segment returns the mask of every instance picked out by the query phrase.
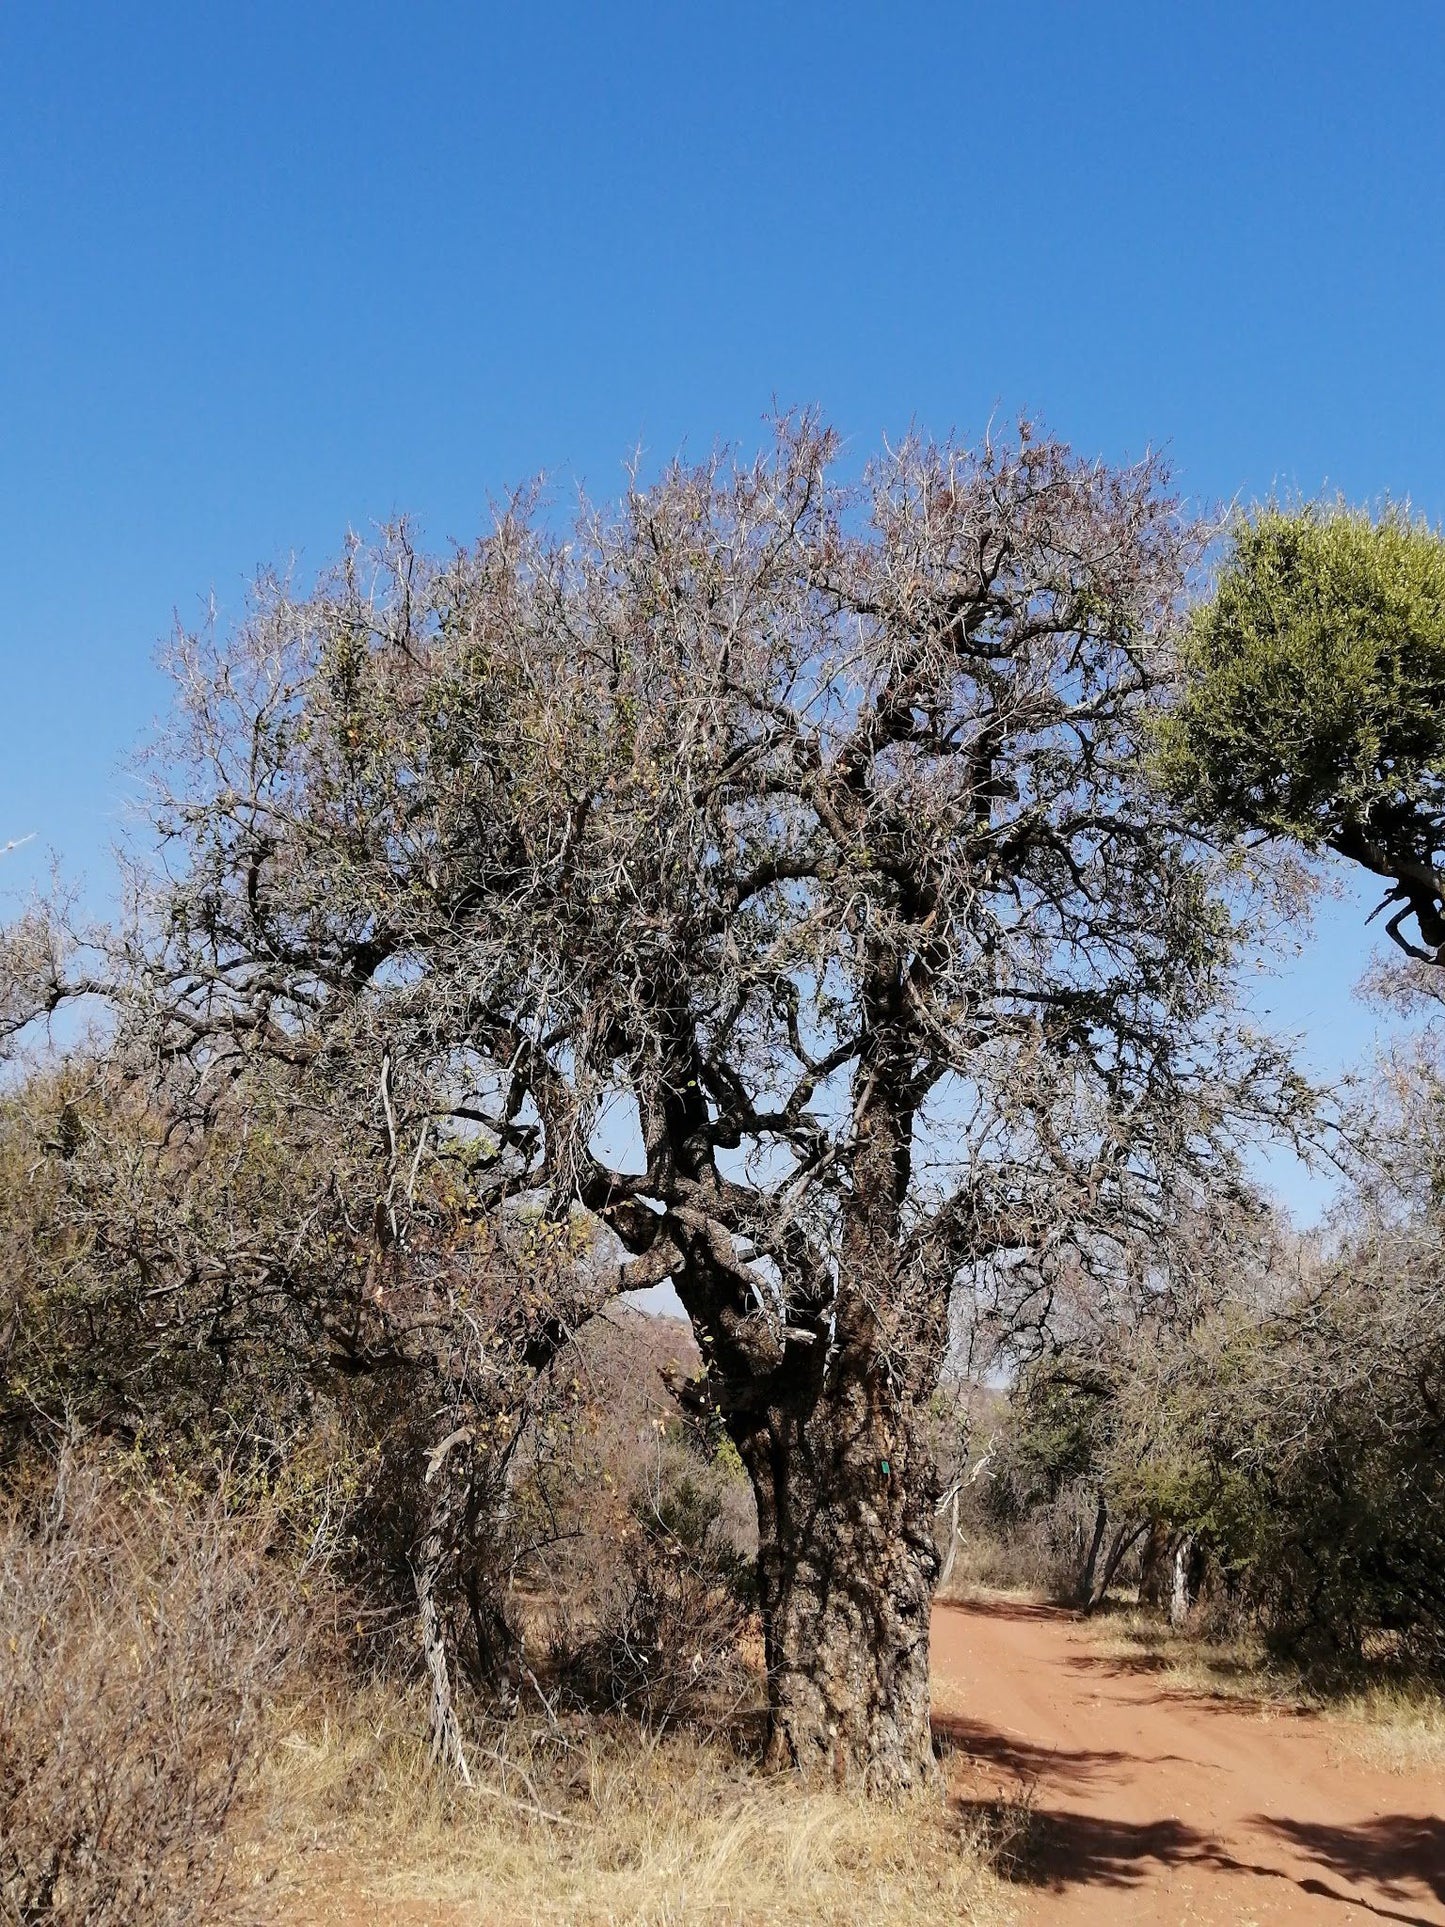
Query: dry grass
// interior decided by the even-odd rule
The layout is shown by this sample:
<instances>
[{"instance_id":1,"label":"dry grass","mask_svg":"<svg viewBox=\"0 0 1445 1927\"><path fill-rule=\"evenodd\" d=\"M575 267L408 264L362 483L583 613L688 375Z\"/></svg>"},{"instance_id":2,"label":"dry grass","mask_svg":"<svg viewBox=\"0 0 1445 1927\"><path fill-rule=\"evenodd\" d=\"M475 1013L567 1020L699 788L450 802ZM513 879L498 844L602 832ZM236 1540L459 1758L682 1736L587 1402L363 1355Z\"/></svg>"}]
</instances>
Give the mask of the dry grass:
<instances>
[{"instance_id":1,"label":"dry grass","mask_svg":"<svg viewBox=\"0 0 1445 1927\"><path fill-rule=\"evenodd\" d=\"M1261 1644L1247 1637L1212 1639L1186 1629L1175 1629L1151 1613L1124 1608L1101 1613L1089 1623L1096 1643L1102 1651L1127 1660L1151 1663L1168 1683L1182 1690L1291 1707L1303 1703L1304 1693L1297 1677L1271 1666Z\"/></svg>"},{"instance_id":2,"label":"dry grass","mask_svg":"<svg viewBox=\"0 0 1445 1927\"><path fill-rule=\"evenodd\" d=\"M979 1823L959 1821L938 1795L886 1806L758 1775L724 1743L677 1732L650 1740L631 1724L511 1727L476 1737L473 1754L486 1788L471 1795L429 1773L419 1741L422 1709L379 1687L299 1722L275 1745L253 1855L258 1868L280 1856L280 1872L257 1894L258 1918L338 1927L342 1922L677 1923L868 1923L1000 1922L1011 1916L1004 1888L988 1870L991 1844Z\"/></svg>"},{"instance_id":3,"label":"dry grass","mask_svg":"<svg viewBox=\"0 0 1445 1927\"><path fill-rule=\"evenodd\" d=\"M1405 1681L1371 1686L1351 1693L1329 1704L1327 1714L1340 1728L1342 1746L1355 1758L1393 1773L1406 1774L1445 1769L1445 1703L1439 1694L1416 1682Z\"/></svg>"},{"instance_id":4,"label":"dry grass","mask_svg":"<svg viewBox=\"0 0 1445 1927\"><path fill-rule=\"evenodd\" d=\"M1161 1680L1184 1691L1238 1699L1266 1707L1307 1709L1331 1723L1342 1755L1393 1772L1407 1774L1445 1768L1445 1702L1438 1690L1415 1677L1388 1675L1324 1692L1306 1682L1297 1672L1271 1661L1260 1641L1249 1637L1207 1638L1186 1629L1175 1629L1150 1614L1125 1610L1094 1621L1095 1636L1102 1650L1133 1660L1156 1664Z\"/></svg>"},{"instance_id":5,"label":"dry grass","mask_svg":"<svg viewBox=\"0 0 1445 1927\"><path fill-rule=\"evenodd\" d=\"M941 1792L891 1806L759 1774L752 1741L722 1698L683 1727L650 1733L635 1719L549 1704L529 1673L530 1710L469 1733L473 1791L428 1765L425 1694L393 1678L360 1683L341 1656L340 1598L272 1550L265 1519L233 1517L219 1501L170 1496L79 1466L31 1508L0 1511L0 1868L0 1918L119 1927L179 1927L195 1919L321 1927L424 1923L841 1923L886 1927L947 1920L991 1926L1012 1917L1008 1894L989 1866L1004 1848L1003 1822L951 1810Z\"/></svg>"}]
</instances>

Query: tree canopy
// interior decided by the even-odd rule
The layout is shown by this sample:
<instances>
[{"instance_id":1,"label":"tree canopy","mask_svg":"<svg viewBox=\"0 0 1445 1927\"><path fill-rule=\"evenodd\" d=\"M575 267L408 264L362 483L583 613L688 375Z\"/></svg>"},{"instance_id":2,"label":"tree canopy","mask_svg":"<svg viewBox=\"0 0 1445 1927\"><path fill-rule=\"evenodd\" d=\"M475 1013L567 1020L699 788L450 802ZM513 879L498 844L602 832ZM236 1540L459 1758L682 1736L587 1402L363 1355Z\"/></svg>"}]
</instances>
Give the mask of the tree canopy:
<instances>
[{"instance_id":1,"label":"tree canopy","mask_svg":"<svg viewBox=\"0 0 1445 1927\"><path fill-rule=\"evenodd\" d=\"M430 558L404 527L348 552L309 593L268 579L235 629L176 640L177 726L156 761L161 870L137 875L135 924L83 969L40 923L11 934L7 1022L97 986L119 997L133 1061L165 1065L177 1108L203 1130L248 1079L346 1145L345 1235L373 1242L337 1319L325 1289L316 1322L362 1366L407 1329L446 1333L467 1313L427 1224L504 1221L522 1205L559 1226L581 1215L617 1252L606 1289L673 1281L703 1349L706 1397L754 1483L775 1759L888 1786L928 1773L927 1658L935 1470L921 1424L961 1302L1038 1325L1062 1303L1168 1291L1197 1259L1211 1201L1242 1195L1249 1132L1298 1118L1306 1097L1281 1056L1232 1007L1244 898L1221 850L1161 794L1150 767L1152 728L1199 539L1156 461L1111 470L1033 431L974 449L913 439L843 479L832 434L807 418L785 422L762 458L679 467L561 531L525 496L473 547Z\"/></svg>"},{"instance_id":2,"label":"tree canopy","mask_svg":"<svg viewBox=\"0 0 1445 1927\"><path fill-rule=\"evenodd\" d=\"M1344 506L1307 506L1292 510L1271 505L1239 520L1232 531L1213 592L1194 612L1184 646L1185 694L1165 725L1164 763L1171 785L1217 820L1340 854L1389 882L1390 934L1417 957L1438 962L1445 935L1445 537L1401 508L1373 516ZM1407 937L1402 926L1413 916L1419 941Z\"/></svg>"}]
</instances>

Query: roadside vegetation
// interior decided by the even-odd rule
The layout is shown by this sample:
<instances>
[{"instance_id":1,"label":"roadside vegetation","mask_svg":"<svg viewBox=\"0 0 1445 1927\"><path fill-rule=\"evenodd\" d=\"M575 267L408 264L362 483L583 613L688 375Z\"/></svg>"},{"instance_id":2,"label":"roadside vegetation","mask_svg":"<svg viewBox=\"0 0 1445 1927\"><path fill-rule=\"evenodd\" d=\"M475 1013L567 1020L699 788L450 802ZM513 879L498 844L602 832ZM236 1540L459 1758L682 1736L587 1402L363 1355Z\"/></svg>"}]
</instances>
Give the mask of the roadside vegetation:
<instances>
[{"instance_id":1,"label":"roadside vegetation","mask_svg":"<svg viewBox=\"0 0 1445 1927\"><path fill-rule=\"evenodd\" d=\"M1281 1226L1263 1227L1252 1262L1215 1278L1186 1316L1085 1323L1052 1334L1020 1359L1008 1395L972 1393L971 1466L959 1483L959 1578L1035 1586L1092 1614L1127 1597L1197 1634L1243 1640L1290 1679L1319 1691L1352 1691L1373 1675L1436 1690L1445 1674L1445 1505L1445 1297L1439 1273L1445 1097L1438 1032L1427 1026L1414 1048L1377 1076L1349 1128L1362 1152L1357 1176L1324 1231L1303 1242Z\"/></svg>"},{"instance_id":2,"label":"roadside vegetation","mask_svg":"<svg viewBox=\"0 0 1445 1927\"><path fill-rule=\"evenodd\" d=\"M427 1920L468 1920L615 1922L925 1923L946 1906L950 1918L990 1927L1013 1918L1006 1887L990 1869L1009 1829L992 1817L959 1816L929 1794L883 1804L756 1774L752 1751L689 1731L650 1735L625 1722L513 1720L493 1734L488 1793L480 1798L436 1777L418 1740L420 1707L391 1695L378 1705L363 1702L285 1734L261 1785L270 1903L286 1921L386 1920L424 1902Z\"/></svg>"},{"instance_id":3,"label":"roadside vegetation","mask_svg":"<svg viewBox=\"0 0 1445 1927\"><path fill-rule=\"evenodd\" d=\"M1146 1665L1162 1684L1187 1692L1240 1701L1249 1705L1316 1714L1328 1720L1339 1754L1404 1776L1445 1768L1445 1707L1437 1682L1386 1663L1361 1668L1351 1679L1339 1676L1326 1680L1281 1660L1258 1634L1243 1628L1230 1632L1187 1623L1177 1627L1158 1611L1142 1610L1122 1598L1111 1602L1096 1624L1098 1648L1132 1664Z\"/></svg>"}]
</instances>

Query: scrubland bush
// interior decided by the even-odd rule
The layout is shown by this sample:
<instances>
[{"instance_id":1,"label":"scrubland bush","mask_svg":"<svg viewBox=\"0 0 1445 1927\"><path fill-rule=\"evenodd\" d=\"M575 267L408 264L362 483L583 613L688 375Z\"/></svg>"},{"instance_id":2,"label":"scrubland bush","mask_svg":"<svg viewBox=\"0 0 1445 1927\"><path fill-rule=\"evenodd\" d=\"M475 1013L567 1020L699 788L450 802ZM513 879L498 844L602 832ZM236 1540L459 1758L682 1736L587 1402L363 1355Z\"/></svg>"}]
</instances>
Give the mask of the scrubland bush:
<instances>
[{"instance_id":1,"label":"scrubland bush","mask_svg":"<svg viewBox=\"0 0 1445 1927\"><path fill-rule=\"evenodd\" d=\"M1311 1285L1265 1320L1230 1322L1198 1343L1160 1399L1166 1442L1158 1485L1174 1520L1207 1552L1215 1616L1252 1615L1278 1652L1317 1670L1349 1670L1370 1659L1385 1659L1445 1675L1445 1301L1430 1252L1357 1249L1346 1266Z\"/></svg>"},{"instance_id":2,"label":"scrubland bush","mask_svg":"<svg viewBox=\"0 0 1445 1927\"><path fill-rule=\"evenodd\" d=\"M571 1222L551 1223L522 1205L477 1224L440 1157L388 1214L374 1155L338 1129L344 1092L274 1071L237 1068L218 1096L179 1074L153 1079L117 1045L17 1082L0 1102L0 1472L21 1473L59 1429L120 1443L158 1477L206 1480L218 1457L270 1511L274 1529L294 1552L324 1528L335 1569L354 1595L377 1663L422 1625L446 1734L453 1681L502 1697L515 1690L518 1634L509 1595L517 1570L557 1538L569 1486L586 1483L581 1441L592 1395L574 1343L598 1302L594 1254Z\"/></svg>"},{"instance_id":3,"label":"scrubland bush","mask_svg":"<svg viewBox=\"0 0 1445 1927\"><path fill-rule=\"evenodd\" d=\"M0 1111L0 1480L22 1486L61 1428L120 1445L143 1478L206 1487L223 1461L233 1502L262 1510L280 1557L295 1560L320 1535L364 1631L363 1658L393 1675L415 1664L419 1618L433 1675L505 1707L547 1647L546 1623L565 1611L580 1670L605 1701L670 1718L713 1671L740 1611L736 1581L750 1551L751 1497L735 1453L725 1477L713 1466L722 1433L694 1446L667 1385L698 1370L687 1328L620 1309L595 1319L588 1243L522 1208L480 1227L460 1215L437 1175L411 1199L407 1251L378 1257L372 1225L349 1231L364 1177L266 1081L239 1084L203 1130L186 1123L182 1089L135 1084L106 1061L82 1057L11 1089ZM629 1685L600 1686L607 1624L616 1663L652 1668ZM733 1522L712 1520L712 1505L731 1507Z\"/></svg>"},{"instance_id":4,"label":"scrubland bush","mask_svg":"<svg viewBox=\"0 0 1445 1927\"><path fill-rule=\"evenodd\" d=\"M7 1500L0 1518L0 1904L7 1920L130 1927L216 1918L232 1862L227 1823L255 1771L258 1736L268 1701L298 1669L316 1619L321 1573L304 1574L269 1557L264 1521L235 1519L216 1495L189 1503L67 1451L47 1491Z\"/></svg>"},{"instance_id":5,"label":"scrubland bush","mask_svg":"<svg viewBox=\"0 0 1445 1927\"><path fill-rule=\"evenodd\" d=\"M1081 1319L1051 1335L1020 1367L975 1444L975 1472L961 1489L962 1575L992 1583L1028 1582L1091 1610L1113 1586L1220 1635L1244 1631L1318 1677L1385 1665L1435 1679L1445 1676L1445 1294L1440 1264L1445 1215L1445 1063L1439 1034L1427 1030L1374 1087L1352 1122L1359 1161L1326 1235L1304 1243L1258 1222L1232 1262L1202 1269L1190 1296L1119 1321Z\"/></svg>"},{"instance_id":6,"label":"scrubland bush","mask_svg":"<svg viewBox=\"0 0 1445 1927\"><path fill-rule=\"evenodd\" d=\"M741 1651L754 1605L752 1564L738 1543L743 1522L728 1504L748 1489L740 1465L683 1433L670 1440L659 1433L655 1458L631 1493L628 1518L611 1571L580 1596L574 1596L553 1640L552 1667L563 1693L584 1705L637 1715L654 1728L703 1714L728 1714L756 1695L759 1679Z\"/></svg>"},{"instance_id":7,"label":"scrubland bush","mask_svg":"<svg viewBox=\"0 0 1445 1927\"><path fill-rule=\"evenodd\" d=\"M1038 1500L1019 1510L1011 1502L1000 1508L991 1503L992 1495L987 1489L960 1507L960 1551L949 1581L952 1593L970 1587L1037 1592L1061 1603L1078 1605L1097 1515L1097 1495L1080 1485L1072 1485L1048 1500Z\"/></svg>"},{"instance_id":8,"label":"scrubland bush","mask_svg":"<svg viewBox=\"0 0 1445 1927\"><path fill-rule=\"evenodd\" d=\"M1107 1422L1107 1407L1097 1375L1082 1369L1060 1372L1040 1363L1019 1374L994 1441L985 1477L971 1490L968 1518L975 1546L970 1568L983 1583L1032 1586L1072 1603L1088 1604L1093 1594L1098 1557L1099 1494L1095 1466Z\"/></svg>"}]
</instances>

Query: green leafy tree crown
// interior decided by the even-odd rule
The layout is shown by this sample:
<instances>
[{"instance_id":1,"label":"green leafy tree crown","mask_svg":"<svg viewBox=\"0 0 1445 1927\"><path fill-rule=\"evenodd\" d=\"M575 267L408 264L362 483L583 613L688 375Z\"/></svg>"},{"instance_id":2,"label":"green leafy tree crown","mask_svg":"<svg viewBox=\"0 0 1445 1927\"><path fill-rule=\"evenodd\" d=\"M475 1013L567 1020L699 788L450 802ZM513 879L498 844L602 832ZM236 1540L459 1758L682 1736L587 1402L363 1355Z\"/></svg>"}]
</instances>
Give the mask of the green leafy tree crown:
<instances>
[{"instance_id":1,"label":"green leafy tree crown","mask_svg":"<svg viewBox=\"0 0 1445 1927\"><path fill-rule=\"evenodd\" d=\"M1219 822L1296 840L1309 850L1333 850L1388 880L1392 936L1413 953L1435 960L1445 940L1445 647L1445 537L1401 508L1389 508L1378 516L1337 505L1285 510L1272 504L1238 521L1213 594L1194 611L1184 639L1184 692L1162 727L1162 762L1167 786ZM1401 925L1414 915L1425 950L1402 934Z\"/></svg>"}]
</instances>

